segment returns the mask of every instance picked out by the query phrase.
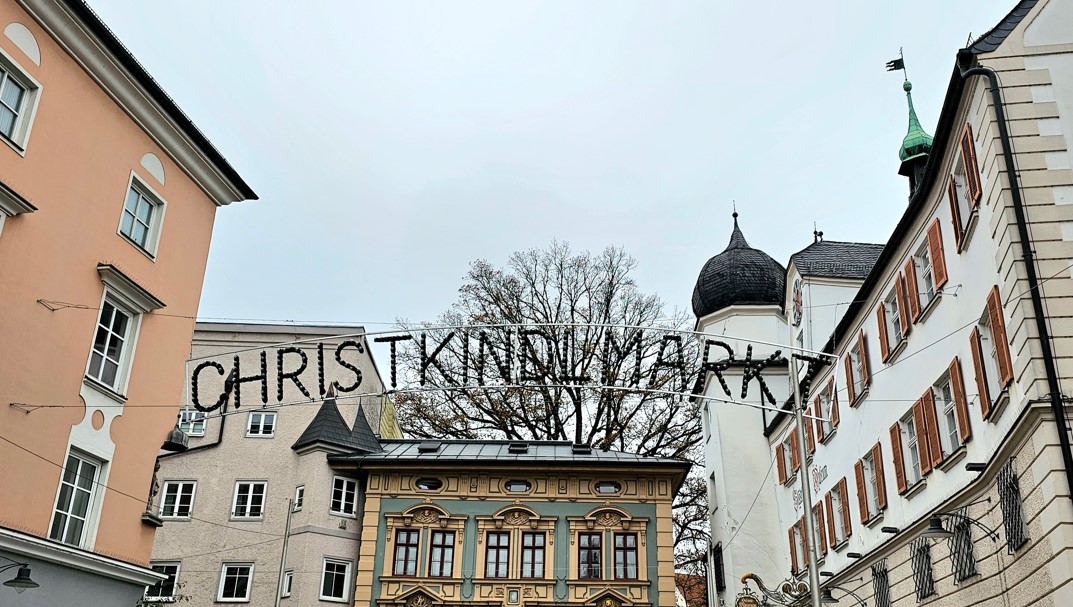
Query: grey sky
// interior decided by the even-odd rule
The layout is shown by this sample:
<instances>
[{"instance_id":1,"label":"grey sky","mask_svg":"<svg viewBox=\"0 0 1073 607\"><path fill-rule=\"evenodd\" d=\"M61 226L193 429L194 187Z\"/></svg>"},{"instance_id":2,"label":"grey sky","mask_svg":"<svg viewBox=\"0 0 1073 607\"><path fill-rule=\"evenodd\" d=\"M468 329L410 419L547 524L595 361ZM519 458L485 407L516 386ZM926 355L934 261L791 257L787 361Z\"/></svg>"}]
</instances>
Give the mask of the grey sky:
<instances>
[{"instance_id":1,"label":"grey sky","mask_svg":"<svg viewBox=\"0 0 1073 607\"><path fill-rule=\"evenodd\" d=\"M638 282L673 305L687 309L697 273L707 259L724 248L730 233L731 200L736 200L745 237L781 262L810 242L813 220L829 239L885 242L906 203L908 182L897 174L897 149L907 127L901 76L883 69L904 45L916 106L926 130L933 132L958 47L995 24L1015 4L1014 0L871 2L265 2L89 0L93 7L262 197L260 202L235 204L219 211L201 305L201 317L346 321L366 323L432 319L452 303L469 261L482 257L501 264L512 251L566 239L578 250L621 244L639 260Z\"/></svg>"}]
</instances>

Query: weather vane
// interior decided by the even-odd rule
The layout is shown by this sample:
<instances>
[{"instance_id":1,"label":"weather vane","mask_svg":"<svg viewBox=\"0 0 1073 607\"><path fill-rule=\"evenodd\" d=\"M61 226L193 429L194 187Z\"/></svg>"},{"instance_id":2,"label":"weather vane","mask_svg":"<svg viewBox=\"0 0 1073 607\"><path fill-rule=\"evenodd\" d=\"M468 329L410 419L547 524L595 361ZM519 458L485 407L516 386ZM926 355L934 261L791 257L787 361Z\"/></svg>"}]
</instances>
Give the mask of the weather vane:
<instances>
[{"instance_id":1,"label":"weather vane","mask_svg":"<svg viewBox=\"0 0 1073 607\"><path fill-rule=\"evenodd\" d=\"M899 58L886 62L886 67L887 71L891 71L902 70L905 81L908 80L907 72L905 67L903 50L900 46L899 51Z\"/></svg>"}]
</instances>

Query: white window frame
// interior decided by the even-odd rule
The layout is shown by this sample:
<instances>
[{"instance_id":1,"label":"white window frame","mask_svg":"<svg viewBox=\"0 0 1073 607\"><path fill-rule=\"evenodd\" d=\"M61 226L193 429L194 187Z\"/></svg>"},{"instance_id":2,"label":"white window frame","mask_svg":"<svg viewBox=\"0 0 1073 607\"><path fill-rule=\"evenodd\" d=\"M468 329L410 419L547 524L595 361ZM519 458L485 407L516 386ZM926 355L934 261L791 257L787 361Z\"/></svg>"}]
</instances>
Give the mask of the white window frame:
<instances>
[{"instance_id":1,"label":"white window frame","mask_svg":"<svg viewBox=\"0 0 1073 607\"><path fill-rule=\"evenodd\" d=\"M865 484L866 502L868 509L868 521L880 513L878 494L878 481L873 453L870 451L862 457L862 466L865 478Z\"/></svg>"},{"instance_id":2,"label":"white window frame","mask_svg":"<svg viewBox=\"0 0 1073 607\"><path fill-rule=\"evenodd\" d=\"M302 510L304 504L304 500L305 484L296 486L295 491L295 495L293 507L293 512L298 512Z\"/></svg>"},{"instance_id":3,"label":"white window frame","mask_svg":"<svg viewBox=\"0 0 1073 607\"><path fill-rule=\"evenodd\" d=\"M152 260L156 259L162 228L166 213L167 201L158 193L143 179L138 176L135 172L131 171L127 186L124 192L117 233L124 239ZM129 235L123 232L124 215L126 214L126 204L132 190L136 192L151 205L151 211L145 245L141 244L134 240L133 235Z\"/></svg>"},{"instance_id":4,"label":"white window frame","mask_svg":"<svg viewBox=\"0 0 1073 607\"><path fill-rule=\"evenodd\" d=\"M238 480L235 484L231 509L231 519L242 520L259 520L263 519L265 507L267 500L267 481L259 480ZM254 495L253 488L258 485L262 486L261 501L259 505L260 511L258 515L250 515L250 498ZM244 485L249 485L249 490L247 494L246 514L241 515L237 512L238 500L240 493L240 488Z\"/></svg>"},{"instance_id":5,"label":"white window frame","mask_svg":"<svg viewBox=\"0 0 1073 607\"><path fill-rule=\"evenodd\" d=\"M11 137L0 134L0 140L7 144L17 153L24 157L40 99L43 86L35 79L13 57L0 48L0 69L7 73L9 77L25 89Z\"/></svg>"},{"instance_id":6,"label":"white window frame","mask_svg":"<svg viewBox=\"0 0 1073 607\"><path fill-rule=\"evenodd\" d=\"M332 494L330 500L330 514L344 517L353 518L357 518L358 485L355 479L339 476L334 476L332 484ZM353 501L349 504L353 512L347 513L343 510L336 510L336 500L335 496L339 482L342 482L342 497L339 501L341 506L345 507L348 504L345 502L346 496L346 488L348 483L353 485Z\"/></svg>"},{"instance_id":7,"label":"white window frame","mask_svg":"<svg viewBox=\"0 0 1073 607\"><path fill-rule=\"evenodd\" d=\"M221 565L216 602L249 602L252 589L255 566L255 562L223 562ZM228 567L246 567L249 569L246 587L246 592L244 597L225 598L223 594Z\"/></svg>"},{"instance_id":8,"label":"white window frame","mask_svg":"<svg viewBox=\"0 0 1073 607\"><path fill-rule=\"evenodd\" d=\"M276 412L272 411L251 411L248 415L246 437L261 438L270 438L274 437L277 424L278 416ZM270 417L271 419L271 430L267 432L263 431L266 425L265 420ZM255 425L254 423L255 415L258 420L256 426L257 431L254 432Z\"/></svg>"},{"instance_id":9,"label":"white window frame","mask_svg":"<svg viewBox=\"0 0 1073 607\"><path fill-rule=\"evenodd\" d=\"M344 603L348 601L352 567L352 562L348 560L328 557L324 557L322 561L322 574L320 579L319 600L331 602L340 602ZM338 565L343 565L345 569L344 572L343 597L336 597L324 594L324 586L325 578L328 574L327 568L329 564Z\"/></svg>"},{"instance_id":10,"label":"white window frame","mask_svg":"<svg viewBox=\"0 0 1073 607\"><path fill-rule=\"evenodd\" d=\"M903 464L906 486L911 487L918 483L923 477L921 465L921 453L919 445L920 436L915 425L915 420L911 410L906 416L899 420L900 431L902 442Z\"/></svg>"},{"instance_id":11,"label":"white window frame","mask_svg":"<svg viewBox=\"0 0 1073 607\"><path fill-rule=\"evenodd\" d=\"M101 492L97 489L104 483L106 461L75 448L70 448L64 459L64 465L61 472L49 524L48 538L63 544L80 548L90 548L96 535L96 526L99 516L99 508ZM82 472L82 464L88 464L97 467L90 482L89 496L86 502L86 512L82 515L75 514L71 511L60 511L60 504L64 485L72 485L64 479L70 467L72 457L77 460L76 476ZM64 540L67 534L71 517L82 520L82 529L77 543L71 543ZM53 537L53 528L57 520L57 515L62 515L66 517L58 539ZM77 481L72 492L87 491L77 486ZM72 495L68 508L73 505L74 499Z\"/></svg>"},{"instance_id":12,"label":"white window frame","mask_svg":"<svg viewBox=\"0 0 1073 607\"><path fill-rule=\"evenodd\" d=\"M293 570L286 570L284 573L284 577L283 586L281 592L281 598L287 598L291 596L293 587Z\"/></svg>"},{"instance_id":13,"label":"white window frame","mask_svg":"<svg viewBox=\"0 0 1073 607\"><path fill-rule=\"evenodd\" d=\"M196 409L188 408L180 411L178 424L180 429L184 431L188 436L195 437L204 436L206 425L206 413Z\"/></svg>"},{"instance_id":14,"label":"white window frame","mask_svg":"<svg viewBox=\"0 0 1073 607\"><path fill-rule=\"evenodd\" d=\"M939 427L940 441L944 459L962 446L952 385L949 374L944 374L932 387L936 417Z\"/></svg>"},{"instance_id":15,"label":"white window frame","mask_svg":"<svg viewBox=\"0 0 1073 607\"><path fill-rule=\"evenodd\" d=\"M140 326L141 314L135 309L126 304L121 297L116 297L110 289L105 289L98 311L98 316L93 328L93 333L90 340L90 351L85 370L85 375L91 385L99 386L119 395L124 395L129 381L130 370L132 366L135 348ZM128 324L119 355L116 374L113 385L108 383L102 378L105 365L108 360L104 352L98 353L96 349L96 338L98 331L102 328L101 318L105 311L106 304L113 309L112 320L114 324L114 312L120 312L128 317ZM92 372L94 357L97 353L102 357L101 368L101 373L95 376ZM106 328L111 333L113 324Z\"/></svg>"},{"instance_id":16,"label":"white window frame","mask_svg":"<svg viewBox=\"0 0 1073 607\"><path fill-rule=\"evenodd\" d=\"M175 520L189 520L192 515L193 506L196 495L196 481L190 480L168 480L163 483L160 494L160 502L158 514L162 519ZM165 514L165 506L167 498L168 489L173 486L179 487L179 491L176 495L176 499L173 512L178 512L179 501L182 496L182 488L186 486L190 487L189 511L186 515L172 514L169 515Z\"/></svg>"},{"instance_id":17,"label":"white window frame","mask_svg":"<svg viewBox=\"0 0 1073 607\"><path fill-rule=\"evenodd\" d=\"M794 450L792 442L788 434L782 443L783 447L783 454L784 464L788 480L796 476L796 472L793 468L793 464Z\"/></svg>"},{"instance_id":18,"label":"white window frame","mask_svg":"<svg viewBox=\"0 0 1073 607\"><path fill-rule=\"evenodd\" d=\"M843 516L843 504L846 498L841 491L842 483L836 483L831 491L832 505L831 519L830 524L834 526L835 532L835 546L839 545L846 540Z\"/></svg>"},{"instance_id":19,"label":"white window frame","mask_svg":"<svg viewBox=\"0 0 1073 607\"><path fill-rule=\"evenodd\" d=\"M181 568L181 561L150 561L150 568L157 567L174 567L175 571L172 584L173 594L169 595L150 595L149 590L157 586L157 584L146 586L143 596L144 600L148 601L165 602L171 602L175 601L175 597L174 590L177 586L179 582L179 575Z\"/></svg>"},{"instance_id":20,"label":"white window frame","mask_svg":"<svg viewBox=\"0 0 1073 607\"><path fill-rule=\"evenodd\" d=\"M803 541L803 532L802 528L803 524L800 520L793 525L794 543L794 548L796 553L799 573L803 571L807 570L807 566L803 565L808 560Z\"/></svg>"},{"instance_id":21,"label":"white window frame","mask_svg":"<svg viewBox=\"0 0 1073 607\"><path fill-rule=\"evenodd\" d=\"M996 343L993 335L989 313L986 309L978 324L980 339L980 353L984 369L985 379L990 397L993 402L998 400L1002 390L999 380L998 353Z\"/></svg>"},{"instance_id":22,"label":"white window frame","mask_svg":"<svg viewBox=\"0 0 1073 607\"><path fill-rule=\"evenodd\" d=\"M901 318L898 306L897 289L896 284L884 300L885 314L887 326L888 351L893 352L896 347L900 345L904 338L903 327L901 327Z\"/></svg>"},{"instance_id":23,"label":"white window frame","mask_svg":"<svg viewBox=\"0 0 1073 607\"><path fill-rule=\"evenodd\" d=\"M833 423L833 401L832 388L824 388L819 394L821 423L824 431L824 441L831 436L834 431L835 427Z\"/></svg>"},{"instance_id":24,"label":"white window frame","mask_svg":"<svg viewBox=\"0 0 1073 607\"><path fill-rule=\"evenodd\" d=\"M964 249L968 232L977 209L972 207L969 198L960 145L960 135L958 135L957 155L953 162L953 169L951 175L954 181L957 199L958 211L962 225L958 226L961 233L961 249ZM983 180L981 175L981 189L983 186Z\"/></svg>"},{"instance_id":25,"label":"white window frame","mask_svg":"<svg viewBox=\"0 0 1073 607\"><path fill-rule=\"evenodd\" d=\"M933 273L933 264L928 240L925 238L923 243L914 256L914 263L916 271L916 278L917 284L911 286L916 290L920 310L924 310L936 296L936 291Z\"/></svg>"},{"instance_id":26,"label":"white window frame","mask_svg":"<svg viewBox=\"0 0 1073 607\"><path fill-rule=\"evenodd\" d=\"M863 360L859 342L850 349L851 368L853 375L852 379L854 386L854 395L859 396L865 389L863 371Z\"/></svg>"}]
</instances>

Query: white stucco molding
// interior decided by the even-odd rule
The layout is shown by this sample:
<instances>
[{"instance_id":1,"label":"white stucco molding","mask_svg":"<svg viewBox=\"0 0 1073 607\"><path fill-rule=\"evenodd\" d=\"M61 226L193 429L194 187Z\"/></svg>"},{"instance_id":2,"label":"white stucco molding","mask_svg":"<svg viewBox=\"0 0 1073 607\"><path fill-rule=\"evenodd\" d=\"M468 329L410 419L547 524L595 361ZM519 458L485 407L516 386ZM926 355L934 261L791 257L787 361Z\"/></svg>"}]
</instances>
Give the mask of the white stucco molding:
<instances>
[{"instance_id":1,"label":"white stucco molding","mask_svg":"<svg viewBox=\"0 0 1073 607\"><path fill-rule=\"evenodd\" d=\"M32 213L38 209L25 198L0 180L0 213L8 216L12 216L23 213Z\"/></svg>"},{"instance_id":2,"label":"white stucco molding","mask_svg":"<svg viewBox=\"0 0 1073 607\"><path fill-rule=\"evenodd\" d=\"M151 585L167 577L152 570L122 561L23 533L0 527L0 549L23 555L29 558L49 562L138 585Z\"/></svg>"},{"instance_id":3,"label":"white stucco molding","mask_svg":"<svg viewBox=\"0 0 1073 607\"><path fill-rule=\"evenodd\" d=\"M246 199L239 186L227 178L179 126L121 64L117 59L69 8L62 0L19 0L21 5L102 88L195 182L219 206Z\"/></svg>"},{"instance_id":4,"label":"white stucco molding","mask_svg":"<svg viewBox=\"0 0 1073 607\"><path fill-rule=\"evenodd\" d=\"M97 270L103 283L115 294L123 298L137 312L143 314L165 307L165 303L139 285L114 265L106 263L98 263Z\"/></svg>"}]
</instances>

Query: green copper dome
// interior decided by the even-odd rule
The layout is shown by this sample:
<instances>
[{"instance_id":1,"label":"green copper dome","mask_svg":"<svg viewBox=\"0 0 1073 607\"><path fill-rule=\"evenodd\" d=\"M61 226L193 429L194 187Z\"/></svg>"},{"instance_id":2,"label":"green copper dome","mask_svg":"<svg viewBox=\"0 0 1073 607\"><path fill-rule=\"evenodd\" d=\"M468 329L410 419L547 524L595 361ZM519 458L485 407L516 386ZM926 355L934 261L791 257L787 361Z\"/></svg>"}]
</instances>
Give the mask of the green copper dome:
<instances>
[{"instance_id":1,"label":"green copper dome","mask_svg":"<svg viewBox=\"0 0 1073 607\"><path fill-rule=\"evenodd\" d=\"M902 162L927 155L931 149L933 138L924 131L920 124L913 105L911 94L912 84L907 80L903 83L903 88L906 92L909 111L909 127L906 135L899 150L899 155Z\"/></svg>"}]
</instances>

